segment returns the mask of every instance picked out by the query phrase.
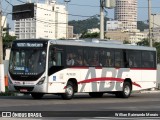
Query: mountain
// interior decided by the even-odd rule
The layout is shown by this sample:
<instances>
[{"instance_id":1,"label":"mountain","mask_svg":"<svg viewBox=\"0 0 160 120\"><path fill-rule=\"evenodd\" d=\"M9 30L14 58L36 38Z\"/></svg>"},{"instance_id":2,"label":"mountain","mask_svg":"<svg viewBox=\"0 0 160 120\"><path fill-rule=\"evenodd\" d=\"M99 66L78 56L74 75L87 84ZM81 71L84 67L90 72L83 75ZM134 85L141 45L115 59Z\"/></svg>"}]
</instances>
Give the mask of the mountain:
<instances>
[{"instance_id":1,"label":"mountain","mask_svg":"<svg viewBox=\"0 0 160 120\"><path fill-rule=\"evenodd\" d=\"M141 30L139 31L144 31L144 29L148 29L149 27L150 26L142 21L137 21L137 29Z\"/></svg>"},{"instance_id":2,"label":"mountain","mask_svg":"<svg viewBox=\"0 0 160 120\"><path fill-rule=\"evenodd\" d=\"M95 15L95 16L88 18L89 19L74 21L76 20L69 21L69 25L74 26L74 33L77 34L83 33L87 31L87 29L95 28L99 28L101 26L99 25L100 23L99 17ZM148 28L148 24L146 24L142 21L137 21L137 28L141 30L139 31L145 31L143 30ZM109 19L105 17L105 20L104 21L110 20ZM106 22L105 21L104 26L106 26Z\"/></svg>"},{"instance_id":3,"label":"mountain","mask_svg":"<svg viewBox=\"0 0 160 120\"><path fill-rule=\"evenodd\" d=\"M86 31L88 30L86 29L98 28L101 26L99 25L100 23L99 17L95 16L92 17L88 18L89 19L74 21L76 20L69 21L69 25L74 26L74 33L77 34L82 33ZM109 19L105 17L105 21ZM106 27L106 22L105 25Z\"/></svg>"}]
</instances>

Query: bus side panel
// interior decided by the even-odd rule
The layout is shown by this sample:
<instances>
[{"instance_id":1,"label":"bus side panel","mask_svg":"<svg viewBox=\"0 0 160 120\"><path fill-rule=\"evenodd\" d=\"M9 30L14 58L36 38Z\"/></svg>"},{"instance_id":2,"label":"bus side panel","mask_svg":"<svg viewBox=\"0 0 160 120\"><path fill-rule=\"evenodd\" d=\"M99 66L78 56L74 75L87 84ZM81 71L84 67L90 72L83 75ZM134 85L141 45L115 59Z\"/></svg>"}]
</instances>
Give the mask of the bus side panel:
<instances>
[{"instance_id":1,"label":"bus side panel","mask_svg":"<svg viewBox=\"0 0 160 120\"><path fill-rule=\"evenodd\" d=\"M130 73L128 67L127 69L121 68L123 69L109 68L99 68L91 67L88 69L81 69L81 74L84 75L80 78L82 78L82 80L78 82L78 92L99 92L116 91L122 91L124 79L127 78L128 78L129 74ZM140 73L139 78L141 78L141 74Z\"/></svg>"},{"instance_id":2,"label":"bus side panel","mask_svg":"<svg viewBox=\"0 0 160 120\"><path fill-rule=\"evenodd\" d=\"M80 69L75 69L67 68L65 69L60 71L53 74L48 77L48 93L63 93L65 92L65 88L67 84L68 81L72 79L78 80L77 81L77 82L81 79L81 75L79 74L81 74L79 70Z\"/></svg>"},{"instance_id":3,"label":"bus side panel","mask_svg":"<svg viewBox=\"0 0 160 120\"><path fill-rule=\"evenodd\" d=\"M128 78L131 80L132 84L132 90L141 90L141 84L138 82L141 81L142 73L143 72L139 69L129 69L128 75L127 73L125 76L126 77L122 77L125 79Z\"/></svg>"},{"instance_id":4,"label":"bus side panel","mask_svg":"<svg viewBox=\"0 0 160 120\"><path fill-rule=\"evenodd\" d=\"M144 81L142 85L142 89L156 88L154 87L156 87L156 83L157 77L156 79L157 74L157 70L151 70L147 69L149 70L145 69L147 70L142 70L142 80L140 81Z\"/></svg>"}]
</instances>

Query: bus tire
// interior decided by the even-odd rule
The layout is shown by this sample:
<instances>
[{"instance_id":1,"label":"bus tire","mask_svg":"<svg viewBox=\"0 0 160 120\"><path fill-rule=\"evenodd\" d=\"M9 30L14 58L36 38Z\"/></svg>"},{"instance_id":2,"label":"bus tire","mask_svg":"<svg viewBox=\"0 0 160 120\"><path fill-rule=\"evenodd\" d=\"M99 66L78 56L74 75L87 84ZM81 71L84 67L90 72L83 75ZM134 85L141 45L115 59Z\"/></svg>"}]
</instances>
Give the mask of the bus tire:
<instances>
[{"instance_id":1,"label":"bus tire","mask_svg":"<svg viewBox=\"0 0 160 120\"><path fill-rule=\"evenodd\" d=\"M121 91L116 92L115 96L116 94L116 97L121 98L126 98L130 97L131 91L132 91L131 86L132 85L128 82L124 82L123 86L123 90Z\"/></svg>"},{"instance_id":2,"label":"bus tire","mask_svg":"<svg viewBox=\"0 0 160 120\"><path fill-rule=\"evenodd\" d=\"M67 84L65 91L65 93L61 94L62 99L67 100L69 100L73 98L74 94L74 86L72 82L70 80Z\"/></svg>"},{"instance_id":3,"label":"bus tire","mask_svg":"<svg viewBox=\"0 0 160 120\"><path fill-rule=\"evenodd\" d=\"M90 97L95 98L101 98L103 96L103 92L91 92L89 93Z\"/></svg>"},{"instance_id":4,"label":"bus tire","mask_svg":"<svg viewBox=\"0 0 160 120\"><path fill-rule=\"evenodd\" d=\"M41 99L42 98L44 94L42 93L31 93L32 98L37 99Z\"/></svg>"}]
</instances>

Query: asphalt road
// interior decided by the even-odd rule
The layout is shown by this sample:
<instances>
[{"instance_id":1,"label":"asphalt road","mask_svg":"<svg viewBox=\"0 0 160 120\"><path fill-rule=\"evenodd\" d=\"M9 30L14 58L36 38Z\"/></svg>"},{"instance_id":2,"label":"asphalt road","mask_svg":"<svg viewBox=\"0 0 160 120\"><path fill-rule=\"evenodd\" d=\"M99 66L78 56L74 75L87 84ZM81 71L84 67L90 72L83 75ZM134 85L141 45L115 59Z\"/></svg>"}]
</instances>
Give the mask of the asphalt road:
<instances>
[{"instance_id":1,"label":"asphalt road","mask_svg":"<svg viewBox=\"0 0 160 120\"><path fill-rule=\"evenodd\" d=\"M129 99L116 98L114 95L106 94L105 94L103 98L90 98L88 94L84 94L76 95L75 96L72 100L62 100L60 96L51 95L47 95L43 97L44 98L39 100L35 100L30 96L0 96L0 110L1 112L6 111L10 111L14 112L15 111L19 113L24 112L39 112L39 113L43 112L43 117L49 115L51 115L51 117L62 117L66 116L73 117L86 117L86 116L95 118L95 117L99 119L99 116L101 119L108 117L113 116L118 117L115 115L119 115L121 117L127 117L124 115L130 113L128 114L136 113L138 110L138 114L142 113L142 115L147 113L154 114L152 117L157 117L157 113L159 118L160 116L160 92L148 92L144 93L133 93ZM79 112L80 114L81 112L82 116L80 116ZM147 116L142 116L141 120L142 118ZM58 115L56 116L53 115Z\"/></svg>"}]
</instances>

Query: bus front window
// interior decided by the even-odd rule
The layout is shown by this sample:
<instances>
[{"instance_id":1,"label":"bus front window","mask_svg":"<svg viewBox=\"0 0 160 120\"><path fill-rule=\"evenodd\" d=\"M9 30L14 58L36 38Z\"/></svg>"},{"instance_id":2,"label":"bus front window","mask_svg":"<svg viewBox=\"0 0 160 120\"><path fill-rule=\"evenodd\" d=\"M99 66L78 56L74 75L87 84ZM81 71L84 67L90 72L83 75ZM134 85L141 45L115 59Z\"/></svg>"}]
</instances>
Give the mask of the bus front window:
<instances>
[{"instance_id":1,"label":"bus front window","mask_svg":"<svg viewBox=\"0 0 160 120\"><path fill-rule=\"evenodd\" d=\"M16 50L12 50L11 55L10 61L9 68L10 73L17 75L37 75L41 74L45 71L46 61L46 51L42 49L14 49Z\"/></svg>"}]
</instances>

